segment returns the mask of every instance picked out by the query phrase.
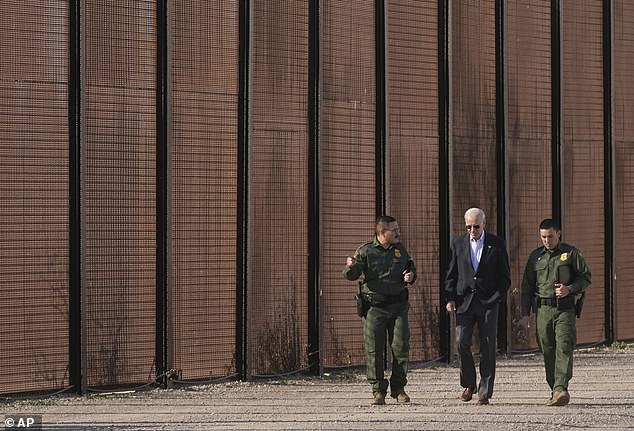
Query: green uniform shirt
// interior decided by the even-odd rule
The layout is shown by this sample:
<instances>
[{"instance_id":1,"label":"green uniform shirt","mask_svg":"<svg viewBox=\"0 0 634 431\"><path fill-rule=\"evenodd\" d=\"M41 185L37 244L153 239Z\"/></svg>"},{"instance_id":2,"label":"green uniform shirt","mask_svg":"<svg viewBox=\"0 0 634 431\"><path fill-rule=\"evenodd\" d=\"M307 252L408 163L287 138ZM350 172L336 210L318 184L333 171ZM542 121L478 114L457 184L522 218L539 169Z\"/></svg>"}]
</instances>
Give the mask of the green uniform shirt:
<instances>
[{"instance_id":1,"label":"green uniform shirt","mask_svg":"<svg viewBox=\"0 0 634 431\"><path fill-rule=\"evenodd\" d=\"M570 295L577 295L587 288L591 281L591 273L580 251L571 245L560 242L551 252L542 246L533 251L530 255L524 273L522 284L521 303L523 316L527 316L534 307L532 301L535 296L542 298L555 298L555 284L566 280L559 280L560 267L568 266L568 271L572 278L567 284L570 289Z\"/></svg>"},{"instance_id":2,"label":"green uniform shirt","mask_svg":"<svg viewBox=\"0 0 634 431\"><path fill-rule=\"evenodd\" d=\"M373 292L385 295L399 295L404 288L403 273L407 271L414 272L414 281L416 277L416 271L414 263L404 246L400 242L385 249L376 238L357 248L354 255L357 262L351 267L346 266L343 270L343 275L349 280L356 280L364 273L364 280L361 286L362 293L368 293Z\"/></svg>"}]
</instances>

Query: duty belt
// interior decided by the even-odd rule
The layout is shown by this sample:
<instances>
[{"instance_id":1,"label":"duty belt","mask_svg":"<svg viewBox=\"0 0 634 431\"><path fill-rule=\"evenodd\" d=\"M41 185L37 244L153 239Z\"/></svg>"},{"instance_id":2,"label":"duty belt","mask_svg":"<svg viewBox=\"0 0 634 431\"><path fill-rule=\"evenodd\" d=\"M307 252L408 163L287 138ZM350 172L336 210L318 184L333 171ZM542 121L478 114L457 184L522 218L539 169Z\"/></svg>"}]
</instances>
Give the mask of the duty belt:
<instances>
[{"instance_id":1,"label":"duty belt","mask_svg":"<svg viewBox=\"0 0 634 431\"><path fill-rule=\"evenodd\" d=\"M373 306L384 307L389 305L403 302L407 301L409 296L409 292L407 288L404 288L400 294L394 295L385 295L372 292L363 294L364 298L369 304Z\"/></svg>"},{"instance_id":2,"label":"duty belt","mask_svg":"<svg viewBox=\"0 0 634 431\"><path fill-rule=\"evenodd\" d=\"M560 310L565 310L574 309L575 305L574 297L570 296L570 295L563 298L558 299L550 298L538 298L539 306L547 306L556 307Z\"/></svg>"},{"instance_id":3,"label":"duty belt","mask_svg":"<svg viewBox=\"0 0 634 431\"><path fill-rule=\"evenodd\" d=\"M542 305L553 306L557 306L558 304L556 299L548 298L539 298L539 304Z\"/></svg>"}]
</instances>

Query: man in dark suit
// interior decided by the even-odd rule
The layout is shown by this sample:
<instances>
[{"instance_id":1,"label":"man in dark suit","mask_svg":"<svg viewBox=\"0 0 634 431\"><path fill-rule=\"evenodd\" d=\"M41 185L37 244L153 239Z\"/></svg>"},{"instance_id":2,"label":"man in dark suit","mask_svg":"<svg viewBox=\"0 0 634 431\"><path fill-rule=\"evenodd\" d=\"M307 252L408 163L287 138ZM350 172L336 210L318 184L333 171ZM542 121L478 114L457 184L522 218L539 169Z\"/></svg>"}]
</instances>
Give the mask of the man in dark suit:
<instances>
[{"instance_id":1,"label":"man in dark suit","mask_svg":"<svg viewBox=\"0 0 634 431\"><path fill-rule=\"evenodd\" d=\"M510 266L505 241L485 231L486 218L484 211L478 208L471 208L465 212L464 216L467 233L456 238L451 242L450 263L445 279L444 291L447 312L456 312L456 333L460 363L460 383L464 390L460 398L465 402L470 401L477 389L478 405L488 405L493 392L496 362L496 342L499 305L506 302L506 293L510 286ZM480 339L480 383L476 388L476 372L471 348L474 326L477 325Z\"/></svg>"}]
</instances>

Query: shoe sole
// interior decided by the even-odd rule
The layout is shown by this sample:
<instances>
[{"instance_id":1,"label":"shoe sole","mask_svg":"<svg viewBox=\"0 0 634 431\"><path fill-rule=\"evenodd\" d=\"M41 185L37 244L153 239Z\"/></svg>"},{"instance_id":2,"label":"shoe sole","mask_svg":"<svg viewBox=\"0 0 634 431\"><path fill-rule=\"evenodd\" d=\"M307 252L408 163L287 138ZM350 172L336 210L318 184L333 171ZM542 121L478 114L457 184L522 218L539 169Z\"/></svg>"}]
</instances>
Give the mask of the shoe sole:
<instances>
[{"instance_id":1,"label":"shoe sole","mask_svg":"<svg viewBox=\"0 0 634 431\"><path fill-rule=\"evenodd\" d=\"M564 406L568 404L570 400L570 396L563 396L555 400L552 399L552 398L548 401L547 406Z\"/></svg>"},{"instance_id":2,"label":"shoe sole","mask_svg":"<svg viewBox=\"0 0 634 431\"><path fill-rule=\"evenodd\" d=\"M390 397L394 398L397 403L402 404L409 403L410 401L410 399L408 395L406 398L400 398L400 400L398 396L392 396Z\"/></svg>"},{"instance_id":3,"label":"shoe sole","mask_svg":"<svg viewBox=\"0 0 634 431\"><path fill-rule=\"evenodd\" d=\"M564 406L568 404L569 403L569 399L563 398L561 398L557 400L548 404L550 406Z\"/></svg>"},{"instance_id":4,"label":"shoe sole","mask_svg":"<svg viewBox=\"0 0 634 431\"><path fill-rule=\"evenodd\" d=\"M373 399L372 403L371 401L371 405L384 405L386 404L384 396L383 398L375 399Z\"/></svg>"}]
</instances>

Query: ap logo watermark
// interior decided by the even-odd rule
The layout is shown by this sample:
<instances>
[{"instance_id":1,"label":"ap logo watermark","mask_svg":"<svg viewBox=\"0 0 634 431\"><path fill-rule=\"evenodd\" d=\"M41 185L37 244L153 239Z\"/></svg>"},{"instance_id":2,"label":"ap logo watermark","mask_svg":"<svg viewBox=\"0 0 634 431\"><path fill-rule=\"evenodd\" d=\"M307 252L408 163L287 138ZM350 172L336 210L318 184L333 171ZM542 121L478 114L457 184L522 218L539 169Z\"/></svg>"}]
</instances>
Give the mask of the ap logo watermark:
<instances>
[{"instance_id":1,"label":"ap logo watermark","mask_svg":"<svg viewBox=\"0 0 634 431\"><path fill-rule=\"evenodd\" d=\"M41 430L42 424L42 419L41 415L35 415L18 414L14 415L6 415L4 419L4 429L7 430L21 429L34 430Z\"/></svg>"}]
</instances>

